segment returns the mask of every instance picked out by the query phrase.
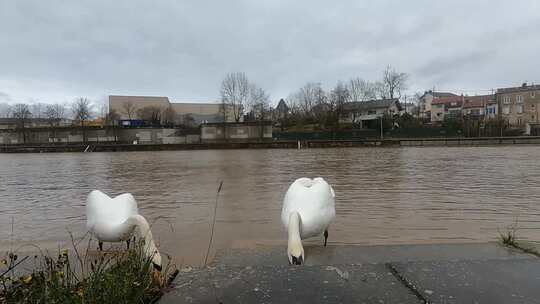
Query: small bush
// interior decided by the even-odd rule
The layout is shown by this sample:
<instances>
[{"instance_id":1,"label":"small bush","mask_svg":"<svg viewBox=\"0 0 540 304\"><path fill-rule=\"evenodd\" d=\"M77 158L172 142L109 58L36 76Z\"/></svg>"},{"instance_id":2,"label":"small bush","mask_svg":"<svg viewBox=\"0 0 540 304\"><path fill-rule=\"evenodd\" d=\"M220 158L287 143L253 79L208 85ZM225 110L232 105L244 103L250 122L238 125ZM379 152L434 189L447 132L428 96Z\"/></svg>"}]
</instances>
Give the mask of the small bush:
<instances>
[{"instance_id":1,"label":"small bush","mask_svg":"<svg viewBox=\"0 0 540 304\"><path fill-rule=\"evenodd\" d=\"M137 242L132 248L124 252L101 252L94 255L87 249L82 257L75 245L71 257L67 250L62 251L54 258L48 255L35 256L38 265L32 273L18 277L13 277L14 270L5 272L0 278L0 303L144 303L152 303L157 301L170 281L177 273L168 265L161 271L155 270L151 258L145 255L142 242ZM10 253L4 263L10 270L17 266L17 254Z\"/></svg>"}]
</instances>

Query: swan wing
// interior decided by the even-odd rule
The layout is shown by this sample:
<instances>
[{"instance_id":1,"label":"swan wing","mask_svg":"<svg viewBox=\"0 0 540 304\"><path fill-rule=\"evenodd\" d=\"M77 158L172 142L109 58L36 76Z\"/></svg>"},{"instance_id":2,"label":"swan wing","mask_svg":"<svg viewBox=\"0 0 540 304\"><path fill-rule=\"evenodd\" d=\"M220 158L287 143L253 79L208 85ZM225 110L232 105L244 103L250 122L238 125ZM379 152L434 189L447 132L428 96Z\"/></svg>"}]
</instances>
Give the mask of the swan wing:
<instances>
[{"instance_id":1,"label":"swan wing","mask_svg":"<svg viewBox=\"0 0 540 304\"><path fill-rule=\"evenodd\" d=\"M335 204L334 200L335 194L331 186L322 178L308 179L310 178L299 178L289 188L285 196L282 211L282 219L283 225L287 228L290 215L293 212L299 212L302 224L301 229L302 238L322 233L328 226L335 216Z\"/></svg>"},{"instance_id":2,"label":"swan wing","mask_svg":"<svg viewBox=\"0 0 540 304\"><path fill-rule=\"evenodd\" d=\"M88 195L86 204L87 214L87 226L90 230L98 223L105 223L112 226L119 225L127 220L130 216L138 214L137 204L133 196L128 193L120 195L114 198L112 198L98 190L94 190Z\"/></svg>"}]
</instances>

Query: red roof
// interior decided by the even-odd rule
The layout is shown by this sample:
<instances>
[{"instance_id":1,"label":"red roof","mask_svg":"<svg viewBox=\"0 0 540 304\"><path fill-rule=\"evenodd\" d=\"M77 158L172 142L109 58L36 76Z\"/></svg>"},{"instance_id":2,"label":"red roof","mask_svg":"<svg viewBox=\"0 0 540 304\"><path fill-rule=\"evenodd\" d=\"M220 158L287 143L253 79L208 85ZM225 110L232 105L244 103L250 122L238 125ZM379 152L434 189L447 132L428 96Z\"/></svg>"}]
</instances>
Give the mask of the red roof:
<instances>
[{"instance_id":1,"label":"red roof","mask_svg":"<svg viewBox=\"0 0 540 304\"><path fill-rule=\"evenodd\" d=\"M488 104L495 100L494 95L481 95L479 96L466 96L464 101L463 108L482 108L486 106Z\"/></svg>"},{"instance_id":2,"label":"red roof","mask_svg":"<svg viewBox=\"0 0 540 304\"><path fill-rule=\"evenodd\" d=\"M449 107L461 107L463 102L464 97L462 96L453 96L451 97L443 97L436 99L435 98L432 102L432 105L438 105L443 104Z\"/></svg>"}]
</instances>

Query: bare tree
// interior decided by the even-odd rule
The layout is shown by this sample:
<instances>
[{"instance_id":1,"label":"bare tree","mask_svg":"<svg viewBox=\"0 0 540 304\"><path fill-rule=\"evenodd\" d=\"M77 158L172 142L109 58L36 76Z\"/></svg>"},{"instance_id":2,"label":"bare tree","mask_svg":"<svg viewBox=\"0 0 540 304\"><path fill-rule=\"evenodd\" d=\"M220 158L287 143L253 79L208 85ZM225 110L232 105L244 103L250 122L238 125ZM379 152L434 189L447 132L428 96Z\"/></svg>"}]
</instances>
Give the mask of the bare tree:
<instances>
[{"instance_id":1,"label":"bare tree","mask_svg":"<svg viewBox=\"0 0 540 304\"><path fill-rule=\"evenodd\" d=\"M377 94L376 87L375 83L370 82L360 78L353 78L348 82L347 88L350 94L351 101L366 101L376 99Z\"/></svg>"},{"instance_id":2,"label":"bare tree","mask_svg":"<svg viewBox=\"0 0 540 304\"><path fill-rule=\"evenodd\" d=\"M57 103L58 104L54 104L46 105L45 109L43 113L49 124L52 131L53 132L49 136L53 138L53 142L56 142L57 134L57 127L59 127L61 122L64 118L65 110L65 106L61 104Z\"/></svg>"},{"instance_id":3,"label":"bare tree","mask_svg":"<svg viewBox=\"0 0 540 304\"><path fill-rule=\"evenodd\" d=\"M296 124L297 125L301 125L303 118L303 113L301 108L294 94L291 94L288 98L287 96L286 102L288 106L290 115L287 118L283 123L284 123L288 125Z\"/></svg>"},{"instance_id":4,"label":"bare tree","mask_svg":"<svg viewBox=\"0 0 540 304\"><path fill-rule=\"evenodd\" d=\"M305 116L312 116L314 107L321 104L326 102L326 93L322 87L320 83L308 83L298 91L297 95L297 99L300 107Z\"/></svg>"},{"instance_id":5,"label":"bare tree","mask_svg":"<svg viewBox=\"0 0 540 304\"><path fill-rule=\"evenodd\" d=\"M30 109L33 118L43 118L45 113L44 113L46 109L47 105L43 103L38 102L34 102L29 105Z\"/></svg>"},{"instance_id":6,"label":"bare tree","mask_svg":"<svg viewBox=\"0 0 540 304\"><path fill-rule=\"evenodd\" d=\"M326 118L328 113L328 94L322 87L320 83L308 83L296 92L292 94L286 99L291 112L290 120L295 122L299 127L305 123L310 124L316 122L322 124Z\"/></svg>"},{"instance_id":7,"label":"bare tree","mask_svg":"<svg viewBox=\"0 0 540 304\"><path fill-rule=\"evenodd\" d=\"M413 103L415 104L415 108L414 115L417 117L415 118L420 118L421 116L421 112L423 113L425 110L425 106L424 104L424 109L421 108L422 106L421 102L423 94L422 92L416 92L413 97Z\"/></svg>"},{"instance_id":8,"label":"bare tree","mask_svg":"<svg viewBox=\"0 0 540 304\"><path fill-rule=\"evenodd\" d=\"M103 126L109 111L109 106L108 101L104 100L102 100L97 104L98 108L98 119L99 117L102 121Z\"/></svg>"},{"instance_id":9,"label":"bare tree","mask_svg":"<svg viewBox=\"0 0 540 304\"><path fill-rule=\"evenodd\" d=\"M17 120L17 124L19 128L24 128L32 116L32 112L31 114L28 104L18 103L20 104L15 104L12 108L12 117L16 119Z\"/></svg>"},{"instance_id":10,"label":"bare tree","mask_svg":"<svg viewBox=\"0 0 540 304\"><path fill-rule=\"evenodd\" d=\"M129 101L123 103L122 106L122 108L130 121L133 117L136 113L136 106L134 102L130 100L127 100Z\"/></svg>"},{"instance_id":11,"label":"bare tree","mask_svg":"<svg viewBox=\"0 0 540 304\"><path fill-rule=\"evenodd\" d=\"M92 106L90 100L84 97L81 97L77 99L76 100L72 106L72 109L75 122L76 121L82 126L80 127L84 127L84 123L90 119L91 117L91 110Z\"/></svg>"},{"instance_id":12,"label":"bare tree","mask_svg":"<svg viewBox=\"0 0 540 304\"><path fill-rule=\"evenodd\" d=\"M105 117L105 125L108 126L115 126L118 120L120 120L120 115L113 109L111 109L107 114Z\"/></svg>"},{"instance_id":13,"label":"bare tree","mask_svg":"<svg viewBox=\"0 0 540 304\"><path fill-rule=\"evenodd\" d=\"M82 129L83 137L83 142L87 142L86 136L85 123L91 118L91 114L92 106L90 100L84 97L79 97L81 98L76 99L72 106L72 109L74 120L79 123Z\"/></svg>"},{"instance_id":14,"label":"bare tree","mask_svg":"<svg viewBox=\"0 0 540 304\"><path fill-rule=\"evenodd\" d=\"M59 103L55 104L47 105L43 114L48 121L52 128L54 126L59 126L61 122L65 117L65 106L62 104Z\"/></svg>"},{"instance_id":15,"label":"bare tree","mask_svg":"<svg viewBox=\"0 0 540 304\"><path fill-rule=\"evenodd\" d=\"M147 106L137 110L137 114L139 118L146 121L150 121L153 125L160 125L161 123L161 119L162 109L158 106Z\"/></svg>"},{"instance_id":16,"label":"bare tree","mask_svg":"<svg viewBox=\"0 0 540 304\"><path fill-rule=\"evenodd\" d=\"M382 81L378 81L374 83L374 89L376 96L376 98L385 99L389 98L389 95L383 82Z\"/></svg>"},{"instance_id":17,"label":"bare tree","mask_svg":"<svg viewBox=\"0 0 540 304\"><path fill-rule=\"evenodd\" d=\"M250 87L250 93L249 104L250 110L255 120L262 121L269 118L270 111L270 107L269 96L262 88L256 86L253 83Z\"/></svg>"},{"instance_id":18,"label":"bare tree","mask_svg":"<svg viewBox=\"0 0 540 304\"><path fill-rule=\"evenodd\" d=\"M17 128L22 135L23 140L23 144L27 142L27 138L26 134L25 127L32 116L32 114L29 109L29 105L22 103L18 103L20 104L15 104L12 108L12 117L16 120L17 126Z\"/></svg>"},{"instance_id":19,"label":"bare tree","mask_svg":"<svg viewBox=\"0 0 540 304\"><path fill-rule=\"evenodd\" d=\"M380 86L379 90L382 98L390 98L392 99L396 97L399 98L401 97L401 93L407 89L408 74L398 72L390 66L387 66L383 73L383 77L381 83L378 85Z\"/></svg>"},{"instance_id":20,"label":"bare tree","mask_svg":"<svg viewBox=\"0 0 540 304\"><path fill-rule=\"evenodd\" d=\"M177 115L175 111L170 104L169 106L164 109L161 114L161 118L164 125L171 127L173 127L175 123L176 117Z\"/></svg>"},{"instance_id":21,"label":"bare tree","mask_svg":"<svg viewBox=\"0 0 540 304\"><path fill-rule=\"evenodd\" d=\"M226 76L222 82L221 87L221 102L222 104L221 109L226 112L227 108L231 109L234 118L236 122L240 121L242 117L245 105L248 100L250 93L250 85L248 80L245 74L241 72L231 73ZM224 115L225 118L225 112Z\"/></svg>"},{"instance_id":22,"label":"bare tree","mask_svg":"<svg viewBox=\"0 0 540 304\"><path fill-rule=\"evenodd\" d=\"M339 119L343 116L344 112L344 107L345 103L350 102L351 96L349 91L346 85L339 81L335 88L331 91L329 100L328 105L329 103L329 108L331 115L331 119L335 126L339 128Z\"/></svg>"}]
</instances>

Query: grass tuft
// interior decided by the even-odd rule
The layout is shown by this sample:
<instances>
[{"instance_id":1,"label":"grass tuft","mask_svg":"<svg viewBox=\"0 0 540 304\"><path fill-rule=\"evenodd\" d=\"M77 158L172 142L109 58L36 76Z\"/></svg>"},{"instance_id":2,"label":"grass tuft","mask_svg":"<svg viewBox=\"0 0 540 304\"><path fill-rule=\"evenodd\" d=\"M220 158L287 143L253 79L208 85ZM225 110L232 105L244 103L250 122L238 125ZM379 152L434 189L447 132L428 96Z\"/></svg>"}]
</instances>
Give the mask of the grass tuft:
<instances>
[{"instance_id":1,"label":"grass tuft","mask_svg":"<svg viewBox=\"0 0 540 304\"><path fill-rule=\"evenodd\" d=\"M501 241L502 244L508 246L516 246L517 244L516 230L510 230L510 229L503 233L500 233L499 237Z\"/></svg>"},{"instance_id":2,"label":"grass tuft","mask_svg":"<svg viewBox=\"0 0 540 304\"><path fill-rule=\"evenodd\" d=\"M534 255L540 258L540 253L535 248L527 246L518 241L517 229L517 221L513 225L509 226L505 232L499 232L499 238L502 244L506 246L515 248L520 250L526 253Z\"/></svg>"}]
</instances>

